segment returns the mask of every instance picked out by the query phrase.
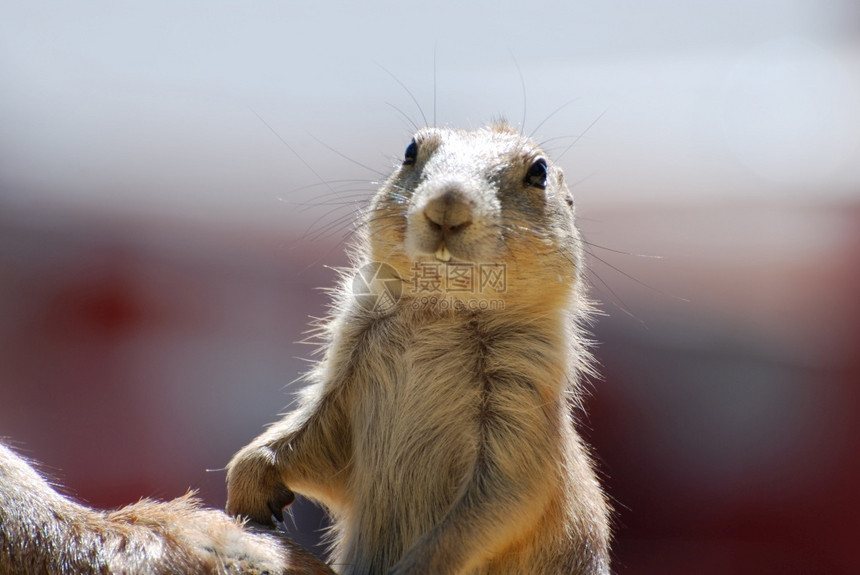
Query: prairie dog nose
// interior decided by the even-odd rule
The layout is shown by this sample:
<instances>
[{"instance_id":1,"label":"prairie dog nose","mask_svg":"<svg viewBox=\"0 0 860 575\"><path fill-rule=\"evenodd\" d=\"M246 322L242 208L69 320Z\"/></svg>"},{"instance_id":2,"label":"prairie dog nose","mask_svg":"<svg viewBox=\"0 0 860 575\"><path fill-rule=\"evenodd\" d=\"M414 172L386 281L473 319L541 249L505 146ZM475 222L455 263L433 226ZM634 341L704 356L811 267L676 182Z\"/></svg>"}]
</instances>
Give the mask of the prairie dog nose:
<instances>
[{"instance_id":1,"label":"prairie dog nose","mask_svg":"<svg viewBox=\"0 0 860 575\"><path fill-rule=\"evenodd\" d=\"M430 200L424 208L423 213L430 223L444 233L456 231L465 227L472 223L472 208L470 204L459 190L449 190Z\"/></svg>"}]
</instances>

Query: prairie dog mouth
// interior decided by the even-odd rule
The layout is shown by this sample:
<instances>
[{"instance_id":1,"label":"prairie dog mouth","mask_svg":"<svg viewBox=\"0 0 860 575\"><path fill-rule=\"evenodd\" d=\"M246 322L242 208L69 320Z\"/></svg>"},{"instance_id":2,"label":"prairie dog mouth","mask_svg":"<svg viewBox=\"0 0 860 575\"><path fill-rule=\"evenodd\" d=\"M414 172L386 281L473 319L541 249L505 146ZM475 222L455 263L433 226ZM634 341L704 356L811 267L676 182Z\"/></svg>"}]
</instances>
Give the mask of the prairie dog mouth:
<instances>
[{"instance_id":1,"label":"prairie dog mouth","mask_svg":"<svg viewBox=\"0 0 860 575\"><path fill-rule=\"evenodd\" d=\"M444 244L438 248L434 254L437 260L444 262L447 262L451 260L451 254L447 247Z\"/></svg>"}]
</instances>

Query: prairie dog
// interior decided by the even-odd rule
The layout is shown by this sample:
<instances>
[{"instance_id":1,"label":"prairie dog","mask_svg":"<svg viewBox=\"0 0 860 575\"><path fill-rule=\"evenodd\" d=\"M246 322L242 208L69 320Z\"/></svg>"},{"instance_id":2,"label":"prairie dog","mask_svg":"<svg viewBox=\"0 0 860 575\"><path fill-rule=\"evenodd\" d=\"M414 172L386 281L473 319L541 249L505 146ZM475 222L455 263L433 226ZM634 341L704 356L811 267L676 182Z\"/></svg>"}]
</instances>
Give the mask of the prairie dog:
<instances>
[{"instance_id":1,"label":"prairie dog","mask_svg":"<svg viewBox=\"0 0 860 575\"><path fill-rule=\"evenodd\" d=\"M292 500L292 490L324 504L334 519L331 565L345 575L608 574L609 511L586 450L574 427L572 408L578 403L580 379L590 364L581 327L589 309L584 288L581 238L574 223L573 201L561 171L533 141L501 123L471 132L433 128L420 129L407 148L402 162L376 193L363 219L353 265L337 293L333 316L324 326L324 356L310 374L297 408L238 452L228 465L228 512L266 523ZM374 273L367 292L353 287L367 284L367 269ZM367 306L369 294L386 305ZM472 269L473 286L463 279Z\"/></svg>"},{"instance_id":2,"label":"prairie dog","mask_svg":"<svg viewBox=\"0 0 860 575\"><path fill-rule=\"evenodd\" d=\"M28 463L0 443L0 575L263 575L331 575L331 571L307 552L291 542L272 535L253 533L222 512L203 508L198 501L188 496L169 502L142 501L114 512L97 511L76 503L56 492Z\"/></svg>"}]
</instances>

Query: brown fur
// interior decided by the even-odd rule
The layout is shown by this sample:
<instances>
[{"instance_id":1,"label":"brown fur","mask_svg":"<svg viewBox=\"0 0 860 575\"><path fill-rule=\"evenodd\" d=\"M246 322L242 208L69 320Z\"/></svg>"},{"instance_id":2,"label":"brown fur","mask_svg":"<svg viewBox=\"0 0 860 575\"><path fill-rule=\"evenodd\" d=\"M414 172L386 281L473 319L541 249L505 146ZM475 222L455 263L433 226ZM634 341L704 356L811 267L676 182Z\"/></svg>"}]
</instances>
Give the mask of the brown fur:
<instances>
[{"instance_id":1,"label":"brown fur","mask_svg":"<svg viewBox=\"0 0 860 575\"><path fill-rule=\"evenodd\" d=\"M80 505L59 494L21 458L0 444L0 575L177 575L181 574L324 575L332 573L327 567L294 544L273 535L253 533L239 522L216 510L202 508L199 502L189 495L170 502L143 501L116 511L102 512Z\"/></svg>"},{"instance_id":2,"label":"brown fur","mask_svg":"<svg viewBox=\"0 0 860 575\"><path fill-rule=\"evenodd\" d=\"M323 326L325 356L312 372L297 408L235 455L228 468L228 511L265 523L296 491L324 504L334 518L332 565L343 574L515 575L571 573L594 575L608 573L609 512L586 450L574 427L571 407L578 405L580 378L589 366L581 324L589 311L582 280L582 244L574 222L573 203L560 171L532 141L503 125L471 132L427 128L418 133L407 157L377 192L365 217L354 260L356 269L373 261L389 264L402 283L403 295L391 309L368 311L351 292L354 270L345 274L331 319ZM454 263L504 263L507 274L507 288L491 296L504 305L480 310L469 302L489 295L448 291L438 294L446 301L425 299L426 292L413 293L413 265L447 260L445 248ZM540 157L548 163L545 185L540 186Z\"/></svg>"}]
</instances>

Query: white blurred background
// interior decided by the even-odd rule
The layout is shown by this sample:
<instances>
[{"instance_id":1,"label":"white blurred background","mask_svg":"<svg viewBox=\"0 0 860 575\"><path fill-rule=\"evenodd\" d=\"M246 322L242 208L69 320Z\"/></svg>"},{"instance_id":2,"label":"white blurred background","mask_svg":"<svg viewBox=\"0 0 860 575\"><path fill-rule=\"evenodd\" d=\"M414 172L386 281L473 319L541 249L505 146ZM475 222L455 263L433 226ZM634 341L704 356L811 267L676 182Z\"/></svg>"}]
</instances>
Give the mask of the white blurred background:
<instances>
[{"instance_id":1,"label":"white blurred background","mask_svg":"<svg viewBox=\"0 0 860 575\"><path fill-rule=\"evenodd\" d=\"M846 0L656 1L361 3L314 2L0 2L0 435L42 461L78 495L98 505L116 505L149 495L172 497L195 485L212 506L223 503L223 473L213 472L289 403L290 383L304 368L311 349L297 345L310 315L323 315L325 298L316 288L333 284L328 266L341 265L352 214L400 157L416 124L476 127L501 117L535 136L565 168L592 256L592 283L607 315L595 327L605 380L595 381L585 431L595 446L619 515L615 569L620 573L849 573L860 525L860 423L860 305L860 4Z\"/></svg>"}]
</instances>

